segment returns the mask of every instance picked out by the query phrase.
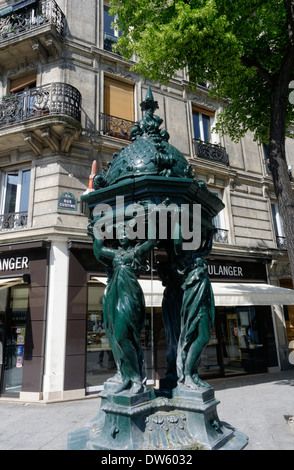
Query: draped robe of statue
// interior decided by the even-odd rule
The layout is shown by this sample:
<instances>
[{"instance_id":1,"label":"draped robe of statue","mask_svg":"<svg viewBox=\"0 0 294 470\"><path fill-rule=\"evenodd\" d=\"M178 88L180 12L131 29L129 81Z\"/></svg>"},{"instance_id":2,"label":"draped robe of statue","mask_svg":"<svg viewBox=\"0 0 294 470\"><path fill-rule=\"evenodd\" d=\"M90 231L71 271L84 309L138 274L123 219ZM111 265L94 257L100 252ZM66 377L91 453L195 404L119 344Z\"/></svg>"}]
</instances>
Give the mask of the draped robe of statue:
<instances>
[{"instance_id":1,"label":"draped robe of statue","mask_svg":"<svg viewBox=\"0 0 294 470\"><path fill-rule=\"evenodd\" d=\"M117 367L117 374L112 380L118 384L116 393L128 389L134 394L144 391L144 384L146 377L144 366L144 356L141 341L141 333L144 326L145 316L145 302L142 289L137 279L138 273L145 270L145 258L157 241L150 240L132 247L129 240L125 235L119 239L121 245L118 249L105 247L103 242L96 234L94 242L94 252L97 258L101 260L101 258L111 260L112 264L112 271L103 298L103 315L105 331L109 340Z\"/></svg>"},{"instance_id":2,"label":"draped robe of statue","mask_svg":"<svg viewBox=\"0 0 294 470\"><path fill-rule=\"evenodd\" d=\"M186 268L185 279L182 288L184 292L180 316L181 316L181 326L177 352L177 365L178 385L194 389L200 387L208 387L210 386L198 378L198 369L201 359L201 355L210 338L212 328L214 323L215 311L214 297L208 273L207 264L204 259L211 251L213 233L211 233L208 238L203 248L191 254L186 253L181 250L180 244L176 241L175 246L177 254L184 260L189 260L190 267Z\"/></svg>"}]
</instances>

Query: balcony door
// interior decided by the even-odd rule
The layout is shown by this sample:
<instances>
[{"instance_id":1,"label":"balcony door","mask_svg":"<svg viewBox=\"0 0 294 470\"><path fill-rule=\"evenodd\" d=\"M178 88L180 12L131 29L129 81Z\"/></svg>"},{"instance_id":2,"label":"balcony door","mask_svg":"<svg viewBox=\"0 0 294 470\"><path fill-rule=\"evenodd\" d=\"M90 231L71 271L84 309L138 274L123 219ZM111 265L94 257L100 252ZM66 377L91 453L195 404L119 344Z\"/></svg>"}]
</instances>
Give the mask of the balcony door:
<instances>
[{"instance_id":1,"label":"balcony door","mask_svg":"<svg viewBox=\"0 0 294 470\"><path fill-rule=\"evenodd\" d=\"M207 143L211 143L211 130L213 122L214 115L215 114L209 111L200 109L193 106L192 108L193 126L194 138L202 141Z\"/></svg>"}]
</instances>

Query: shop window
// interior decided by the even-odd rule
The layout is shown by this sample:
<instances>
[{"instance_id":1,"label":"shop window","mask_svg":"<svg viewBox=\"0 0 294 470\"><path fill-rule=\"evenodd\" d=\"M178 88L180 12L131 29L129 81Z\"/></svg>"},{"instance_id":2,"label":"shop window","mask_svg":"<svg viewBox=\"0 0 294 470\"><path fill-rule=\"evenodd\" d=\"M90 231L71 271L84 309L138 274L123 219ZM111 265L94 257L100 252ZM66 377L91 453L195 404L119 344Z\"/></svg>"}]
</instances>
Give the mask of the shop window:
<instances>
[{"instance_id":1,"label":"shop window","mask_svg":"<svg viewBox=\"0 0 294 470\"><path fill-rule=\"evenodd\" d=\"M101 389L105 381L115 375L116 371L116 366L108 339L104 328L103 307L102 301L105 288L104 284L92 282L88 284L87 322L87 342L86 365L86 387L87 393L92 393ZM148 379L152 377L152 360L151 356L152 352L151 343L151 312L147 307L145 326L141 336L145 359L145 367Z\"/></svg>"},{"instance_id":2,"label":"shop window","mask_svg":"<svg viewBox=\"0 0 294 470\"><path fill-rule=\"evenodd\" d=\"M217 364L219 365L221 374L226 376L259 372L265 372L268 367L272 367L277 365L277 360L273 327L270 307L245 307L216 307L216 315L215 324L209 347L204 350L199 373L202 377L211 376L218 370Z\"/></svg>"},{"instance_id":3,"label":"shop window","mask_svg":"<svg viewBox=\"0 0 294 470\"><path fill-rule=\"evenodd\" d=\"M286 326L286 329L288 342L289 345L291 341L294 341L294 306L288 305L290 306L284 306L284 310ZM280 286L284 288L293 289L293 284L291 279L280 279Z\"/></svg>"},{"instance_id":4,"label":"shop window","mask_svg":"<svg viewBox=\"0 0 294 470\"><path fill-rule=\"evenodd\" d=\"M128 139L130 131L134 125L134 86L111 78L105 77L104 80L104 112L102 115L102 129L103 133L117 137Z\"/></svg>"},{"instance_id":5,"label":"shop window","mask_svg":"<svg viewBox=\"0 0 294 470\"><path fill-rule=\"evenodd\" d=\"M211 143L211 130L213 122L214 113L204 110L197 108L193 106L192 108L193 126L194 137L196 140L200 140L207 143Z\"/></svg>"},{"instance_id":6,"label":"shop window","mask_svg":"<svg viewBox=\"0 0 294 470\"><path fill-rule=\"evenodd\" d=\"M0 231L24 228L27 224L27 215L29 204L29 197L31 173L31 169L21 169L17 170L12 170L4 173L2 179L1 203L0 222Z\"/></svg>"},{"instance_id":7,"label":"shop window","mask_svg":"<svg viewBox=\"0 0 294 470\"><path fill-rule=\"evenodd\" d=\"M16 396L22 391L22 381L25 351L26 345L27 331L29 316L29 304L28 300L29 294L29 287L15 287L10 289L4 289L4 294L1 290L0 303L0 360L2 360L1 369L1 392L3 395Z\"/></svg>"}]
</instances>

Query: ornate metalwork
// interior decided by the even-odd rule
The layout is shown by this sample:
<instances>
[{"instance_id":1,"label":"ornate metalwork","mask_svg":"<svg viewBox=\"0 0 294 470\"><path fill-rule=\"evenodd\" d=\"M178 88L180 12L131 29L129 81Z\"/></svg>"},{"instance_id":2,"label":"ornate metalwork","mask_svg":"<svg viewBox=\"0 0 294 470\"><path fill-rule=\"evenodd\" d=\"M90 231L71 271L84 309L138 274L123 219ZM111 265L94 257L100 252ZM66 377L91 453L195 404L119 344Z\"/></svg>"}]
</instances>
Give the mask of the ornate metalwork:
<instances>
[{"instance_id":1,"label":"ornate metalwork","mask_svg":"<svg viewBox=\"0 0 294 470\"><path fill-rule=\"evenodd\" d=\"M214 242L225 244L228 244L228 230L217 228L216 227L217 232L215 233L213 238Z\"/></svg>"},{"instance_id":2,"label":"ornate metalwork","mask_svg":"<svg viewBox=\"0 0 294 470\"><path fill-rule=\"evenodd\" d=\"M0 215L0 231L5 231L18 230L23 229L27 227L27 223L28 213L26 212L22 212L18 213L9 213L2 215Z\"/></svg>"},{"instance_id":3,"label":"ornate metalwork","mask_svg":"<svg viewBox=\"0 0 294 470\"><path fill-rule=\"evenodd\" d=\"M285 237L277 236L276 237L277 248L283 250L287 250L287 246L286 239Z\"/></svg>"},{"instance_id":4,"label":"ornate metalwork","mask_svg":"<svg viewBox=\"0 0 294 470\"><path fill-rule=\"evenodd\" d=\"M113 136L128 140L130 140L130 131L135 126L135 122L106 114L102 113L100 114L101 120L101 130L104 134Z\"/></svg>"},{"instance_id":5,"label":"ornate metalwork","mask_svg":"<svg viewBox=\"0 0 294 470\"><path fill-rule=\"evenodd\" d=\"M13 12L8 16L0 19L0 40L5 39L10 37L43 25L46 24L53 24L63 38L65 34L65 17L62 11L55 1L56 0L40 0L38 4L31 8L18 12Z\"/></svg>"},{"instance_id":6,"label":"ornate metalwork","mask_svg":"<svg viewBox=\"0 0 294 470\"><path fill-rule=\"evenodd\" d=\"M225 148L218 145L205 142L198 139L193 139L194 149L195 147L195 153L197 157L202 158L219 163L226 164L224 165L229 165L229 157L227 153Z\"/></svg>"},{"instance_id":7,"label":"ornate metalwork","mask_svg":"<svg viewBox=\"0 0 294 470\"><path fill-rule=\"evenodd\" d=\"M0 103L0 128L13 124L33 119L46 115L51 115L62 114L73 118L80 122L81 116L81 96L79 91L70 85L63 83L53 83L46 85L28 90L29 91L20 92L8 97L4 97Z\"/></svg>"}]
</instances>

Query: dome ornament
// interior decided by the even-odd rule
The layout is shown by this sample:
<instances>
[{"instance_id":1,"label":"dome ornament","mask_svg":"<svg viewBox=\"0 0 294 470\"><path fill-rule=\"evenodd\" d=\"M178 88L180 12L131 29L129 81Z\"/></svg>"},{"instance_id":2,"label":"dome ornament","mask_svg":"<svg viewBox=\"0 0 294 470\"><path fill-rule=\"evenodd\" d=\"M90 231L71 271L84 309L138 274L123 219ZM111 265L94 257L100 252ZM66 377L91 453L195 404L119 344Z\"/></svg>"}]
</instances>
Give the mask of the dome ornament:
<instances>
[{"instance_id":1,"label":"dome ornament","mask_svg":"<svg viewBox=\"0 0 294 470\"><path fill-rule=\"evenodd\" d=\"M141 109L146 112L145 113L142 119L136 123L130 133L130 138L133 142L136 138L145 134L156 136L156 141L160 142L163 140L168 141L170 136L166 130L160 130L160 127L163 121L160 117L154 114L155 110L159 109L158 102L154 100L154 99L150 85L148 87L145 99L140 105Z\"/></svg>"}]
</instances>

